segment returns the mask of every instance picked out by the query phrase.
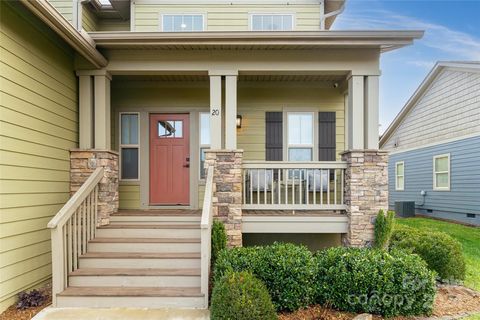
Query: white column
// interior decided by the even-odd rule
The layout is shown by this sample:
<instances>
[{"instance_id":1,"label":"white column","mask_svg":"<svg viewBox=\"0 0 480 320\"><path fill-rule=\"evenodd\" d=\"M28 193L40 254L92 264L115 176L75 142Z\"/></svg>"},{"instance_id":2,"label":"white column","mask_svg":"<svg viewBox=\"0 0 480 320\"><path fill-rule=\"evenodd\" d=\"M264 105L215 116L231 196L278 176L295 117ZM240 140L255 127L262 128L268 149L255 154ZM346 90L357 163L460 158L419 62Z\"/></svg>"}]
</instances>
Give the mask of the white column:
<instances>
[{"instance_id":1,"label":"white column","mask_svg":"<svg viewBox=\"0 0 480 320\"><path fill-rule=\"evenodd\" d=\"M348 127L349 136L348 141L349 143L348 150L364 150L364 76L353 75L348 80L348 109L349 129Z\"/></svg>"},{"instance_id":2,"label":"white column","mask_svg":"<svg viewBox=\"0 0 480 320\"><path fill-rule=\"evenodd\" d=\"M233 150L237 148L237 131L236 127L237 107L237 75L228 75L225 79L225 100L226 104L225 111L225 148Z\"/></svg>"},{"instance_id":3,"label":"white column","mask_svg":"<svg viewBox=\"0 0 480 320\"><path fill-rule=\"evenodd\" d=\"M210 78L210 131L211 149L218 150L222 148L222 89L222 83L221 76L215 75L211 75Z\"/></svg>"},{"instance_id":4,"label":"white column","mask_svg":"<svg viewBox=\"0 0 480 320\"><path fill-rule=\"evenodd\" d=\"M103 75L94 75L94 94L95 136L95 149L111 150L111 127L110 84L111 78L109 74Z\"/></svg>"},{"instance_id":5,"label":"white column","mask_svg":"<svg viewBox=\"0 0 480 320\"><path fill-rule=\"evenodd\" d=\"M368 149L377 150L379 147L379 76L367 76L365 82L365 104L364 108L365 116L365 148Z\"/></svg>"},{"instance_id":6,"label":"white column","mask_svg":"<svg viewBox=\"0 0 480 320\"><path fill-rule=\"evenodd\" d=\"M92 77L89 75L80 75L79 78L79 147L82 149L91 149L93 144L93 85Z\"/></svg>"}]
</instances>

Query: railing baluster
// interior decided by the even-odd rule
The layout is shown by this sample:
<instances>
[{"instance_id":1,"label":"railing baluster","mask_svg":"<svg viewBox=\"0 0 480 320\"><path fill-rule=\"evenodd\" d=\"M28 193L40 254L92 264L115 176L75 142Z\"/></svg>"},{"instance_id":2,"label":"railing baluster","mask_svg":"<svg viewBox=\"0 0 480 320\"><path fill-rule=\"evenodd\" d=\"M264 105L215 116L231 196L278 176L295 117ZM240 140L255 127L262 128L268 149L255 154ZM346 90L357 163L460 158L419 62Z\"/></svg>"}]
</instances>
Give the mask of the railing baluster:
<instances>
[{"instance_id":1,"label":"railing baluster","mask_svg":"<svg viewBox=\"0 0 480 320\"><path fill-rule=\"evenodd\" d=\"M284 185L285 191L285 204L288 204L288 173L289 175L288 169L284 169L283 171L284 173L284 177L285 181Z\"/></svg>"},{"instance_id":2,"label":"railing baluster","mask_svg":"<svg viewBox=\"0 0 480 320\"><path fill-rule=\"evenodd\" d=\"M61 226L62 238L62 243L63 253L63 257L67 257L68 252L67 249L67 244L66 229L64 225L62 228ZM69 272L68 267L68 263L65 258L62 262L64 265L63 270L64 270L63 274L64 280L64 287L67 287L68 285L68 276Z\"/></svg>"},{"instance_id":3,"label":"railing baluster","mask_svg":"<svg viewBox=\"0 0 480 320\"><path fill-rule=\"evenodd\" d=\"M314 169L313 170L313 204L316 205L316 171L318 170Z\"/></svg>"},{"instance_id":4,"label":"railing baluster","mask_svg":"<svg viewBox=\"0 0 480 320\"><path fill-rule=\"evenodd\" d=\"M270 186L272 187L270 187L271 191L270 189L271 197L271 204L274 204L274 179L275 169L272 169L271 172L271 182Z\"/></svg>"},{"instance_id":5,"label":"railing baluster","mask_svg":"<svg viewBox=\"0 0 480 320\"><path fill-rule=\"evenodd\" d=\"M67 224L68 231L67 229L68 236L67 243L68 253L67 251L68 257L68 272L69 272L73 271L72 258L73 258L72 245L72 219L70 218L67 223Z\"/></svg>"},{"instance_id":6,"label":"railing baluster","mask_svg":"<svg viewBox=\"0 0 480 320\"><path fill-rule=\"evenodd\" d=\"M99 189L98 185L94 188L95 193L94 197L95 201L94 211L95 215L95 235L96 233L96 225L99 224L98 217L98 189Z\"/></svg>"},{"instance_id":7,"label":"railing baluster","mask_svg":"<svg viewBox=\"0 0 480 320\"><path fill-rule=\"evenodd\" d=\"M344 202L344 169L342 169L341 172L341 203L343 206Z\"/></svg>"},{"instance_id":8,"label":"railing baluster","mask_svg":"<svg viewBox=\"0 0 480 320\"><path fill-rule=\"evenodd\" d=\"M302 186L303 182L302 184L303 176L303 171L301 168L299 171L299 204L302 204L303 202L303 197Z\"/></svg>"},{"instance_id":9,"label":"railing baluster","mask_svg":"<svg viewBox=\"0 0 480 320\"><path fill-rule=\"evenodd\" d=\"M320 205L323 205L323 179L324 181L323 176L323 169L321 169L320 172ZM328 178L327 181L328 183Z\"/></svg>"},{"instance_id":10,"label":"railing baluster","mask_svg":"<svg viewBox=\"0 0 480 320\"><path fill-rule=\"evenodd\" d=\"M333 171L334 173L334 203L336 206L337 202L337 170L334 169Z\"/></svg>"},{"instance_id":11,"label":"railing baluster","mask_svg":"<svg viewBox=\"0 0 480 320\"><path fill-rule=\"evenodd\" d=\"M249 172L250 182L250 204L253 204L253 176L252 170L247 171Z\"/></svg>"},{"instance_id":12,"label":"railing baluster","mask_svg":"<svg viewBox=\"0 0 480 320\"><path fill-rule=\"evenodd\" d=\"M278 193L278 195L277 204L281 204L281 178L282 180L281 173L281 169L277 169L278 176L277 177Z\"/></svg>"},{"instance_id":13,"label":"railing baluster","mask_svg":"<svg viewBox=\"0 0 480 320\"><path fill-rule=\"evenodd\" d=\"M327 188L327 203L329 206L330 202L330 169L327 169L327 178L328 176L327 181L328 181Z\"/></svg>"},{"instance_id":14,"label":"railing baluster","mask_svg":"<svg viewBox=\"0 0 480 320\"><path fill-rule=\"evenodd\" d=\"M257 169L257 204L261 203L260 202L260 171L261 170Z\"/></svg>"},{"instance_id":15,"label":"railing baluster","mask_svg":"<svg viewBox=\"0 0 480 320\"><path fill-rule=\"evenodd\" d=\"M88 242L90 239L90 195L86 198L85 202L86 210L86 244L85 253L87 250Z\"/></svg>"},{"instance_id":16,"label":"railing baluster","mask_svg":"<svg viewBox=\"0 0 480 320\"><path fill-rule=\"evenodd\" d=\"M295 169L291 170L293 171L292 178L292 204L295 204Z\"/></svg>"},{"instance_id":17,"label":"railing baluster","mask_svg":"<svg viewBox=\"0 0 480 320\"><path fill-rule=\"evenodd\" d=\"M267 170L262 171L264 172L264 204L267 204Z\"/></svg>"},{"instance_id":18,"label":"railing baluster","mask_svg":"<svg viewBox=\"0 0 480 320\"><path fill-rule=\"evenodd\" d=\"M242 203L245 204L247 203L246 194L246 178L247 170L243 170L242 173L243 182L242 189L243 195L243 199Z\"/></svg>"},{"instance_id":19,"label":"railing baluster","mask_svg":"<svg viewBox=\"0 0 480 320\"><path fill-rule=\"evenodd\" d=\"M73 270L71 271L75 271L77 268L77 234L78 236L77 227L77 212L76 210L72 217L73 231L72 237L72 241L73 263Z\"/></svg>"}]
</instances>

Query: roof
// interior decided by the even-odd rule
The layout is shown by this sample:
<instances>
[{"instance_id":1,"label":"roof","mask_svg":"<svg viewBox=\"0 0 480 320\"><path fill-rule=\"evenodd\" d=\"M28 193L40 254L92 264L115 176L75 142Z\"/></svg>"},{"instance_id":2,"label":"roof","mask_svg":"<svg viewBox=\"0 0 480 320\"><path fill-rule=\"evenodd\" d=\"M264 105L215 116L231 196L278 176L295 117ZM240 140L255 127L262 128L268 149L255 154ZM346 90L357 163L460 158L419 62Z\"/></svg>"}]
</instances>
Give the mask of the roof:
<instances>
[{"instance_id":1,"label":"roof","mask_svg":"<svg viewBox=\"0 0 480 320\"><path fill-rule=\"evenodd\" d=\"M410 31L391 31L383 30L381 31L299 31L277 32L254 32L250 31L244 32L185 32L181 33L175 32L168 33L164 32L93 32L89 34L99 48L114 49L143 49L147 48L168 49L210 49L214 48L227 49L238 49L242 48L253 49L306 49L329 48L378 48L383 52L392 50L412 44L414 39L420 39L425 32L416 30Z\"/></svg>"},{"instance_id":2,"label":"roof","mask_svg":"<svg viewBox=\"0 0 480 320\"><path fill-rule=\"evenodd\" d=\"M401 124L406 117L426 91L441 72L443 70L447 68L465 71L468 72L480 72L480 61L438 61L435 65L402 109L389 126L380 139L380 148L384 145Z\"/></svg>"}]
</instances>

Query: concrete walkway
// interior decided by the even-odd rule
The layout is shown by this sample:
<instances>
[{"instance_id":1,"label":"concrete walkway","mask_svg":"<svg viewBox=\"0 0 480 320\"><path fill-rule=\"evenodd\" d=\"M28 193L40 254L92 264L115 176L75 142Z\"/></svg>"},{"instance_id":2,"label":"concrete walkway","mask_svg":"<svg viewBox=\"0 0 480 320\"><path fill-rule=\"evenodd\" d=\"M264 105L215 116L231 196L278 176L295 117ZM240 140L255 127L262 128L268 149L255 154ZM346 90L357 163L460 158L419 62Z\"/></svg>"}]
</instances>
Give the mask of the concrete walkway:
<instances>
[{"instance_id":1,"label":"concrete walkway","mask_svg":"<svg viewBox=\"0 0 480 320\"><path fill-rule=\"evenodd\" d=\"M113 308L109 309L91 308L52 308L50 307L45 309L35 316L32 320L138 320L192 320L209 320L210 318L208 310L179 309L146 309L124 308Z\"/></svg>"}]
</instances>

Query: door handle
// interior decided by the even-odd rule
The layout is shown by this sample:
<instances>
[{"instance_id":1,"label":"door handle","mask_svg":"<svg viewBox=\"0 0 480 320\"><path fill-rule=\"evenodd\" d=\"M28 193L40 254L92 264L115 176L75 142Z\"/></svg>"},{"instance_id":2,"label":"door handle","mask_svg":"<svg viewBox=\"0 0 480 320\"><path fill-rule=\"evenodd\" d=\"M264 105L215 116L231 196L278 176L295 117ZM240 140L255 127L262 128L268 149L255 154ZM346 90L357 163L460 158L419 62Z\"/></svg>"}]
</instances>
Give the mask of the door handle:
<instances>
[{"instance_id":1,"label":"door handle","mask_svg":"<svg viewBox=\"0 0 480 320\"><path fill-rule=\"evenodd\" d=\"M188 168L191 166L189 164L185 164L184 166L183 164L183 167Z\"/></svg>"}]
</instances>

